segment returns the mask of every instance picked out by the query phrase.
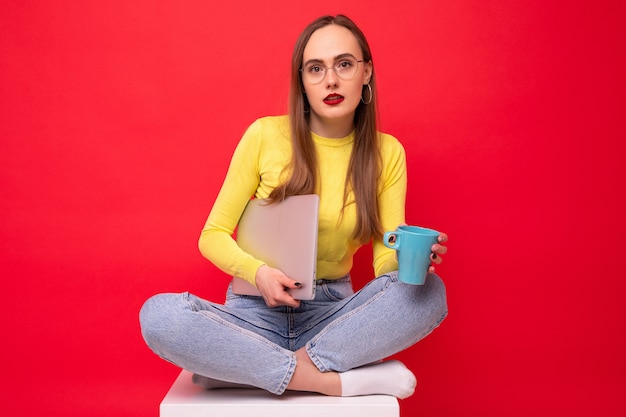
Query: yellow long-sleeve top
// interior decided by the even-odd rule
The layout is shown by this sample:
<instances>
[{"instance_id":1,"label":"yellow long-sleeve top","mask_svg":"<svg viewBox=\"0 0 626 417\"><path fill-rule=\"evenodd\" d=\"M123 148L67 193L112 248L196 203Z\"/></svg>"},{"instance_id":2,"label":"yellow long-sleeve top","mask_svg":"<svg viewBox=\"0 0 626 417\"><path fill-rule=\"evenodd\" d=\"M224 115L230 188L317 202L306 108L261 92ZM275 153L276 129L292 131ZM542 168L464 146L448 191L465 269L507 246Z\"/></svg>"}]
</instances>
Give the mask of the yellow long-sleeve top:
<instances>
[{"instance_id":1,"label":"yellow long-sleeve top","mask_svg":"<svg viewBox=\"0 0 626 417\"><path fill-rule=\"evenodd\" d=\"M250 198L267 198L272 190L285 180L283 170L290 160L292 150L288 116L274 116L258 119L248 128L235 150L224 182L200 236L199 247L202 254L224 272L241 277L255 285L256 270L265 262L253 257L239 248L232 236L240 218ZM344 138L326 138L312 134L318 158L318 175L317 193L320 197L319 213L317 279L335 279L346 275L352 267L353 256L361 244L351 237L357 221L355 204L348 204L342 216L344 185L354 140L354 133ZM405 152L398 140L390 135L381 133L382 175L379 181L379 208L383 230L393 230L405 220L405 200L407 179ZM379 238L372 242L374 271L376 276L397 269L397 262L392 249L387 248ZM348 194L348 201L353 201L352 194Z\"/></svg>"}]
</instances>

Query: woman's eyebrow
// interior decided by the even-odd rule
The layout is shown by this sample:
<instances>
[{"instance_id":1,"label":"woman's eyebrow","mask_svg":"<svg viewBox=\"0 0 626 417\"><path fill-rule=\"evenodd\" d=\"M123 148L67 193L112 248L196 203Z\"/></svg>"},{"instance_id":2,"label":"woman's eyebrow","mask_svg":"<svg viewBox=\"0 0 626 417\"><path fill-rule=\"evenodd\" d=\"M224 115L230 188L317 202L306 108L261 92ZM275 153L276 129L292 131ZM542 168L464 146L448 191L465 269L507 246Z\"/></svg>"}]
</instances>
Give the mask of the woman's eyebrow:
<instances>
[{"instance_id":1,"label":"woman's eyebrow","mask_svg":"<svg viewBox=\"0 0 626 417\"><path fill-rule=\"evenodd\" d=\"M335 62L341 59L346 58L352 58L356 60L356 58L353 54L349 53L344 53L338 55L333 58L333 62ZM304 67L305 66L312 63L318 63L322 64L325 62L321 59L315 58L308 60L304 63Z\"/></svg>"}]
</instances>

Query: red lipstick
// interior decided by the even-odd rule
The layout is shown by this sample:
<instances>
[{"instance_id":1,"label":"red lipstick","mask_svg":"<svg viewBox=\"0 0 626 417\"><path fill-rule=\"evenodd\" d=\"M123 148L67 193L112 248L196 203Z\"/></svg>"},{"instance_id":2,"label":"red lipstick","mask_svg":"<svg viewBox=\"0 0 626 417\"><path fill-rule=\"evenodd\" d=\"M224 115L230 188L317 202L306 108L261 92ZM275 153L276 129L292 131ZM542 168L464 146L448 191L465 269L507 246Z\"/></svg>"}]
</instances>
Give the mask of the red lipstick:
<instances>
[{"instance_id":1,"label":"red lipstick","mask_svg":"<svg viewBox=\"0 0 626 417\"><path fill-rule=\"evenodd\" d=\"M328 105L335 105L339 104L344 101L344 97L338 94L334 93L333 93L331 94L330 94L324 98L323 102Z\"/></svg>"}]
</instances>

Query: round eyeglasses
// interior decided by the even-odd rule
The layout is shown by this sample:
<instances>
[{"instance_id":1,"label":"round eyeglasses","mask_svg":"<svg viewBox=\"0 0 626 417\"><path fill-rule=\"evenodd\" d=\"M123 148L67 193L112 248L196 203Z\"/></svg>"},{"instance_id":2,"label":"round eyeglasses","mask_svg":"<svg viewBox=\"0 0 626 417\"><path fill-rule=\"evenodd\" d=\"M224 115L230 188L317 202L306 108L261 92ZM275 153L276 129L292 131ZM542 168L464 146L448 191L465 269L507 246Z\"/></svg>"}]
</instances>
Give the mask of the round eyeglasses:
<instances>
[{"instance_id":1,"label":"round eyeglasses","mask_svg":"<svg viewBox=\"0 0 626 417\"><path fill-rule=\"evenodd\" d=\"M328 69L332 69L341 80L349 80L356 74L358 67L358 63L363 62L363 60L358 60L353 57L345 57L338 60L333 66L327 67L323 65L320 61L314 61L306 63L300 70L302 73L304 81L305 81L311 84L318 84L324 80Z\"/></svg>"}]
</instances>

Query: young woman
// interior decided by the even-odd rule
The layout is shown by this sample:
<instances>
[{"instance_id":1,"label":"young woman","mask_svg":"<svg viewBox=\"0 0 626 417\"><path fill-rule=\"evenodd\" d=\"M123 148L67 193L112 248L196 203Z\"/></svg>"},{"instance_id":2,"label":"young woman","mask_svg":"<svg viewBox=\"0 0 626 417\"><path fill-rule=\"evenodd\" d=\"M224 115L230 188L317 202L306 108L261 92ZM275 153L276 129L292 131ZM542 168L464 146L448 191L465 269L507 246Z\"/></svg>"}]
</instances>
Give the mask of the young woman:
<instances>
[{"instance_id":1,"label":"young woman","mask_svg":"<svg viewBox=\"0 0 626 417\"><path fill-rule=\"evenodd\" d=\"M293 52L289 116L260 118L249 127L235 150L226 178L199 239L201 253L225 272L242 277L257 286L263 297L235 295L229 287L224 305L210 302L188 293L155 295L146 302L139 314L144 338L152 350L163 358L194 373L194 381L208 389L243 385L258 387L279 395L288 390L310 391L337 396L384 394L405 398L414 393L416 378L400 361L381 361L412 345L430 333L447 315L445 287L431 266L425 285L410 285L398 281L396 253L383 245L382 234L405 222L406 167L404 149L394 137L376 131L376 82L371 53L364 35L350 19L342 15L321 17L310 24L299 37ZM294 300L286 290L300 285L296 281L241 250L231 236L250 197L279 201L288 196L313 193L320 195L316 297L311 301ZM353 292L349 274L354 253L364 244L372 241L375 278L357 293ZM448 236L441 234L432 249L433 264L440 263Z\"/></svg>"}]
</instances>

